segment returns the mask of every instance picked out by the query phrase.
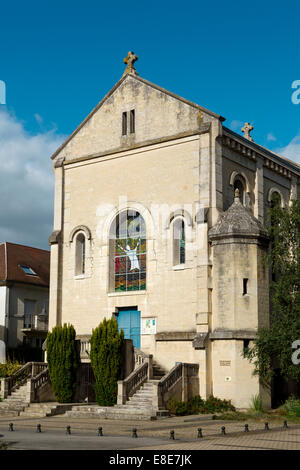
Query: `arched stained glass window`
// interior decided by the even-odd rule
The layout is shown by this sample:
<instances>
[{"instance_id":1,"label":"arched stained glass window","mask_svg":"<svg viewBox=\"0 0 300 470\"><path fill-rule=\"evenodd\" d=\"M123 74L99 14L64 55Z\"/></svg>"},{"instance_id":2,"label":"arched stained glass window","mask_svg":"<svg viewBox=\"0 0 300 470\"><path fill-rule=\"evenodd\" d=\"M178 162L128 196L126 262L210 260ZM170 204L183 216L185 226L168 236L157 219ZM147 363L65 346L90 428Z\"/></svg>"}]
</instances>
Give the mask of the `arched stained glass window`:
<instances>
[{"instance_id":1,"label":"arched stained glass window","mask_svg":"<svg viewBox=\"0 0 300 470\"><path fill-rule=\"evenodd\" d=\"M85 237L83 233L79 233L76 238L76 245L75 250L76 248L76 255L75 253L76 258L75 265L75 275L83 275L85 272L85 258L86 246L85 241L86 241Z\"/></svg>"},{"instance_id":2,"label":"arched stained glass window","mask_svg":"<svg viewBox=\"0 0 300 470\"><path fill-rule=\"evenodd\" d=\"M173 229L173 265L176 265L185 264L185 224L183 219L181 218L177 218L174 220Z\"/></svg>"},{"instance_id":3,"label":"arched stained glass window","mask_svg":"<svg viewBox=\"0 0 300 470\"><path fill-rule=\"evenodd\" d=\"M122 212L117 216L113 225L111 233L113 236L114 240L111 244L111 253L113 260L111 264L111 269L114 269L114 286L113 290L117 292L121 291L146 290L146 226L143 218L138 212L131 210L127 210Z\"/></svg>"}]
</instances>

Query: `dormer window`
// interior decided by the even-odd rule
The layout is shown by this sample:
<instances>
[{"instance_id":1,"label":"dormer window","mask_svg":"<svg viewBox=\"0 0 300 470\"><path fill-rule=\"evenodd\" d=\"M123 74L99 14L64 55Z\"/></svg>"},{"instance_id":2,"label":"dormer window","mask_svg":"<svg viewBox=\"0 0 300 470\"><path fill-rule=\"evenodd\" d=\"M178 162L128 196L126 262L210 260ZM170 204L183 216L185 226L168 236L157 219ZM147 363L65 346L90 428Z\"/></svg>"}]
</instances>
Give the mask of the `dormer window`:
<instances>
[{"instance_id":1,"label":"dormer window","mask_svg":"<svg viewBox=\"0 0 300 470\"><path fill-rule=\"evenodd\" d=\"M21 269L26 273L24 274L35 276L37 276L37 274L31 267L23 265L20 265Z\"/></svg>"}]
</instances>

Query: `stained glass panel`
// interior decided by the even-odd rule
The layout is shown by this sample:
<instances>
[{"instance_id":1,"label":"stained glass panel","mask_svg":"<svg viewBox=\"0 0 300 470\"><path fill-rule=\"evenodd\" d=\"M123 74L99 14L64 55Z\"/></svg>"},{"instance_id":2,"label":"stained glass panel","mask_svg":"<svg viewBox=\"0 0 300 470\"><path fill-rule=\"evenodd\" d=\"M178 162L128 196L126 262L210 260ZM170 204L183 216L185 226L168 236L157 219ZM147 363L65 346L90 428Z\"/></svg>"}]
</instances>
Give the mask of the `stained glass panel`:
<instances>
[{"instance_id":1,"label":"stained glass panel","mask_svg":"<svg viewBox=\"0 0 300 470\"><path fill-rule=\"evenodd\" d=\"M143 290L146 288L146 227L143 219L138 212L130 211L122 212L117 218L116 225L116 234L114 255L115 273L115 291L120 291Z\"/></svg>"}]
</instances>

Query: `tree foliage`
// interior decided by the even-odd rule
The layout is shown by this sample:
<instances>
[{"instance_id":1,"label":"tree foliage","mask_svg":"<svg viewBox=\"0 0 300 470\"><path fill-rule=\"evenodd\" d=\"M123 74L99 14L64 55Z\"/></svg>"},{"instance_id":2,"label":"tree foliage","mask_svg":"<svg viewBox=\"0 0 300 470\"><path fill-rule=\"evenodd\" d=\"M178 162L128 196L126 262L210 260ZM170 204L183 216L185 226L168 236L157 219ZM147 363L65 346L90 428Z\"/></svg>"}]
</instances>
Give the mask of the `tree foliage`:
<instances>
[{"instance_id":1,"label":"tree foliage","mask_svg":"<svg viewBox=\"0 0 300 470\"><path fill-rule=\"evenodd\" d=\"M292 360L293 349L292 345L295 340L300 340L300 266L299 262L300 254L300 201L293 201L292 205L283 209L275 200L273 206L269 212L269 225L270 247L268 257L271 274L270 290L271 294L271 304L270 325L269 329L260 329L252 347L247 349L244 354L255 366L255 374L259 375L262 380L268 383L274 374L274 368L279 369L282 376L287 379L300 380L300 365L294 364Z\"/></svg>"},{"instance_id":2,"label":"tree foliage","mask_svg":"<svg viewBox=\"0 0 300 470\"><path fill-rule=\"evenodd\" d=\"M117 401L117 382L121 373L123 357L124 335L123 329L119 334L118 328L118 324L115 317L107 321L105 317L103 321L99 326L93 330L90 342L91 344L90 359L95 378L95 393L97 404L104 406L113 406Z\"/></svg>"},{"instance_id":3,"label":"tree foliage","mask_svg":"<svg viewBox=\"0 0 300 470\"><path fill-rule=\"evenodd\" d=\"M63 326L59 325L53 328L47 335L47 358L51 383L53 391L58 401L62 403L67 403L71 402L75 392L76 386L76 373L78 365L78 355L75 342L76 334L75 330L73 326L64 324Z\"/></svg>"}]
</instances>

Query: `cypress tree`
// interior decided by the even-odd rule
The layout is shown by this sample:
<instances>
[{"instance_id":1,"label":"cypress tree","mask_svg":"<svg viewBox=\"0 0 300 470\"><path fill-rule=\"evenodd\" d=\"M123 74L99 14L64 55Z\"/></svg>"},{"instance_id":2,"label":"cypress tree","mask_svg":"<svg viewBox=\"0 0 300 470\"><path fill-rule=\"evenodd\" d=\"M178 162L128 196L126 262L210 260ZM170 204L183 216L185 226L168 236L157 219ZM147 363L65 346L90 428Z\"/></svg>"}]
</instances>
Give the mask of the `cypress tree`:
<instances>
[{"instance_id":1,"label":"cypress tree","mask_svg":"<svg viewBox=\"0 0 300 470\"><path fill-rule=\"evenodd\" d=\"M117 382L121 374L123 359L124 333L122 329L119 334L117 320L113 318L107 321L105 317L103 321L96 329L92 330L90 359L95 378L95 383L94 387L96 400L99 405L106 406L113 406L117 401Z\"/></svg>"},{"instance_id":2,"label":"cypress tree","mask_svg":"<svg viewBox=\"0 0 300 470\"><path fill-rule=\"evenodd\" d=\"M47 356L49 372L52 388L56 397L59 402L64 403L71 402L76 388L76 372L78 365L78 356L75 343L76 333L73 326L64 324L64 326L59 325L53 328L51 333L49 332L47 336Z\"/></svg>"}]
</instances>

